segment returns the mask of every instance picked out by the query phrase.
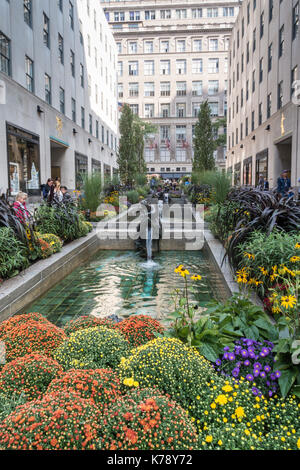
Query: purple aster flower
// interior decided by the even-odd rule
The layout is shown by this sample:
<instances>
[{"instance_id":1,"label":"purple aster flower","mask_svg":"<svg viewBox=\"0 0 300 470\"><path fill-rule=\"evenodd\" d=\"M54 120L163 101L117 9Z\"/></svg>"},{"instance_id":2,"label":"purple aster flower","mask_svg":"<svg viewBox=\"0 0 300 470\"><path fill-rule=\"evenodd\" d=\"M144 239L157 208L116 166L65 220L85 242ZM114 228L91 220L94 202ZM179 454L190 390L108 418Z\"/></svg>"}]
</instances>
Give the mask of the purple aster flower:
<instances>
[{"instance_id":1,"label":"purple aster flower","mask_svg":"<svg viewBox=\"0 0 300 470\"><path fill-rule=\"evenodd\" d=\"M252 390L253 393L256 397L258 395L259 391L256 387L253 387Z\"/></svg>"},{"instance_id":2,"label":"purple aster flower","mask_svg":"<svg viewBox=\"0 0 300 470\"><path fill-rule=\"evenodd\" d=\"M278 370L276 371L275 372L275 376L276 378L280 378L281 374L282 373Z\"/></svg>"},{"instance_id":3,"label":"purple aster flower","mask_svg":"<svg viewBox=\"0 0 300 470\"><path fill-rule=\"evenodd\" d=\"M248 339L246 342L247 346L249 346L253 345L253 340Z\"/></svg>"},{"instance_id":4,"label":"purple aster flower","mask_svg":"<svg viewBox=\"0 0 300 470\"><path fill-rule=\"evenodd\" d=\"M273 394L273 391L272 392L270 389L268 393L271 398Z\"/></svg>"},{"instance_id":5,"label":"purple aster flower","mask_svg":"<svg viewBox=\"0 0 300 470\"><path fill-rule=\"evenodd\" d=\"M266 365L264 368L265 372L270 372L271 368L269 365Z\"/></svg>"},{"instance_id":6,"label":"purple aster flower","mask_svg":"<svg viewBox=\"0 0 300 470\"><path fill-rule=\"evenodd\" d=\"M238 368L234 368L232 371L232 375L235 377L238 377L240 370Z\"/></svg>"},{"instance_id":7,"label":"purple aster flower","mask_svg":"<svg viewBox=\"0 0 300 470\"><path fill-rule=\"evenodd\" d=\"M218 358L215 362L217 366L221 365L222 361L219 359Z\"/></svg>"},{"instance_id":8,"label":"purple aster flower","mask_svg":"<svg viewBox=\"0 0 300 470\"><path fill-rule=\"evenodd\" d=\"M249 366L251 364L249 360L247 359L248 360L244 361L244 365L247 366Z\"/></svg>"},{"instance_id":9,"label":"purple aster flower","mask_svg":"<svg viewBox=\"0 0 300 470\"><path fill-rule=\"evenodd\" d=\"M226 353L224 353L223 358L224 359L228 360L229 359L229 355L226 351Z\"/></svg>"},{"instance_id":10,"label":"purple aster flower","mask_svg":"<svg viewBox=\"0 0 300 470\"><path fill-rule=\"evenodd\" d=\"M251 374L247 374L246 379L249 381L253 381L254 379L253 375Z\"/></svg>"},{"instance_id":11,"label":"purple aster flower","mask_svg":"<svg viewBox=\"0 0 300 470\"><path fill-rule=\"evenodd\" d=\"M262 367L261 363L257 362L256 363L255 362L253 366L254 368L255 369L261 369Z\"/></svg>"},{"instance_id":12,"label":"purple aster flower","mask_svg":"<svg viewBox=\"0 0 300 470\"><path fill-rule=\"evenodd\" d=\"M231 354L230 352L228 357L230 361L234 361L236 356L235 355L235 354L231 352Z\"/></svg>"},{"instance_id":13,"label":"purple aster flower","mask_svg":"<svg viewBox=\"0 0 300 470\"><path fill-rule=\"evenodd\" d=\"M248 357L248 351L246 349L242 349L241 353L242 357Z\"/></svg>"},{"instance_id":14,"label":"purple aster flower","mask_svg":"<svg viewBox=\"0 0 300 470\"><path fill-rule=\"evenodd\" d=\"M256 369L254 371L254 377L258 377L260 374L260 370Z\"/></svg>"},{"instance_id":15,"label":"purple aster flower","mask_svg":"<svg viewBox=\"0 0 300 470\"><path fill-rule=\"evenodd\" d=\"M265 378L266 377L266 373L263 371L261 372L260 373L260 377Z\"/></svg>"},{"instance_id":16,"label":"purple aster flower","mask_svg":"<svg viewBox=\"0 0 300 470\"><path fill-rule=\"evenodd\" d=\"M272 381L276 380L276 377L274 373L273 373L269 375L271 376L270 377Z\"/></svg>"},{"instance_id":17,"label":"purple aster flower","mask_svg":"<svg viewBox=\"0 0 300 470\"><path fill-rule=\"evenodd\" d=\"M230 347L229 349L229 346L225 346L224 349L224 351L229 351Z\"/></svg>"},{"instance_id":18,"label":"purple aster flower","mask_svg":"<svg viewBox=\"0 0 300 470\"><path fill-rule=\"evenodd\" d=\"M256 359L257 357L254 352L250 352L249 355L250 358L252 359Z\"/></svg>"}]
</instances>

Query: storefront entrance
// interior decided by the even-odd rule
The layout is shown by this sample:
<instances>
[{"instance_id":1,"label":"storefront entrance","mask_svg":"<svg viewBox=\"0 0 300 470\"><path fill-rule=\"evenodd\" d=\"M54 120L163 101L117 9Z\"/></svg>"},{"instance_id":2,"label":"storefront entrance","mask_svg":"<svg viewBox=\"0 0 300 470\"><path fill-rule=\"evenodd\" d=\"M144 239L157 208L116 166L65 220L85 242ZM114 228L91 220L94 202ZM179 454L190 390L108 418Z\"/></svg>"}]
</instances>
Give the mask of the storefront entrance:
<instances>
[{"instance_id":1,"label":"storefront entrance","mask_svg":"<svg viewBox=\"0 0 300 470\"><path fill-rule=\"evenodd\" d=\"M66 185L66 181L64 181L64 167L66 163L65 161L66 155L66 151L69 147L68 144L58 140L53 137L50 137L51 162L51 175L46 176L54 179L59 179L62 185Z\"/></svg>"}]
</instances>

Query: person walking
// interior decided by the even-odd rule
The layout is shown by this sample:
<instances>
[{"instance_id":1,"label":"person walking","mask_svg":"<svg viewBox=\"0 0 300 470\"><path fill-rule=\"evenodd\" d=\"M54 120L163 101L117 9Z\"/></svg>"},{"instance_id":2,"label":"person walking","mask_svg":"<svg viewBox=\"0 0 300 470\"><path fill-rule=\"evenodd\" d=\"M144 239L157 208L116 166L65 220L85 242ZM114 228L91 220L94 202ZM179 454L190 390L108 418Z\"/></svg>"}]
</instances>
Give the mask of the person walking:
<instances>
[{"instance_id":1,"label":"person walking","mask_svg":"<svg viewBox=\"0 0 300 470\"><path fill-rule=\"evenodd\" d=\"M46 200L48 199L49 194L51 190L51 188L54 184L53 179L49 178L48 177L47 183L44 185L42 185L42 191L43 199Z\"/></svg>"},{"instance_id":2,"label":"person walking","mask_svg":"<svg viewBox=\"0 0 300 470\"><path fill-rule=\"evenodd\" d=\"M13 208L18 219L24 224L31 222L32 218L32 216L26 206L26 201L28 197L28 195L27 194L23 192L19 192L16 197L16 199L13 205Z\"/></svg>"},{"instance_id":3,"label":"person walking","mask_svg":"<svg viewBox=\"0 0 300 470\"><path fill-rule=\"evenodd\" d=\"M287 196L291 188L291 182L289 178L288 177L288 172L289 171L285 170L278 179L277 182L277 193L283 197Z\"/></svg>"}]
</instances>

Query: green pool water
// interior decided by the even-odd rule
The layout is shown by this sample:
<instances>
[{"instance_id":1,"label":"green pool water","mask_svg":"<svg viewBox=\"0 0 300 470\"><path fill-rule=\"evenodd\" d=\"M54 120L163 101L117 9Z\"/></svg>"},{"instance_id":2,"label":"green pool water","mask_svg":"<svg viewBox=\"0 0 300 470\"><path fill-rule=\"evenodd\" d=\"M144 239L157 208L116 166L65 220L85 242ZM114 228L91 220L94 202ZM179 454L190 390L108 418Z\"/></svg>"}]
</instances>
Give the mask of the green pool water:
<instances>
[{"instance_id":1,"label":"green pool water","mask_svg":"<svg viewBox=\"0 0 300 470\"><path fill-rule=\"evenodd\" d=\"M134 314L146 314L164 322L169 312L173 311L172 298L172 293L175 289L183 287L183 278L174 272L175 267L180 264L184 264L192 274L201 274L203 278L200 285L194 282L195 291L193 295L194 302L201 307L205 307L206 303L213 298L225 298L224 287L221 280L201 252L162 252L155 255L154 263L149 264L144 261L137 252L101 251L88 262L74 271L26 309L26 312L39 312L51 321L59 326L82 315L92 314L99 317L114 314L124 318Z\"/></svg>"}]
</instances>

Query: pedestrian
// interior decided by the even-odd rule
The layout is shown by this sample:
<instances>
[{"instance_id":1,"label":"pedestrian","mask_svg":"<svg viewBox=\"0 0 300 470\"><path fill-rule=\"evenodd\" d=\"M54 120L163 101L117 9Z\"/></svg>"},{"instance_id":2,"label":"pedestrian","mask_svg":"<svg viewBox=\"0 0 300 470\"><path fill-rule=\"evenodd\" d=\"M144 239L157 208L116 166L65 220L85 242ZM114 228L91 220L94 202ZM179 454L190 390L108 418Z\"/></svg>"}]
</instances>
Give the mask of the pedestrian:
<instances>
[{"instance_id":1,"label":"pedestrian","mask_svg":"<svg viewBox=\"0 0 300 470\"><path fill-rule=\"evenodd\" d=\"M56 203L58 203L62 202L63 198L63 192L62 194L59 180L56 180L54 188L54 193L53 198Z\"/></svg>"},{"instance_id":2,"label":"pedestrian","mask_svg":"<svg viewBox=\"0 0 300 470\"><path fill-rule=\"evenodd\" d=\"M47 200L52 186L53 186L54 183L52 178L48 178L47 183L44 185L42 185L42 191L43 197L46 201Z\"/></svg>"},{"instance_id":3,"label":"pedestrian","mask_svg":"<svg viewBox=\"0 0 300 470\"><path fill-rule=\"evenodd\" d=\"M289 192L291 187L291 182L289 177L288 179L288 172L289 171L285 170L278 179L277 182L277 193L283 197L288 195Z\"/></svg>"},{"instance_id":4,"label":"pedestrian","mask_svg":"<svg viewBox=\"0 0 300 470\"><path fill-rule=\"evenodd\" d=\"M26 201L28 197L28 195L27 194L23 192L19 192L16 197L16 199L13 205L14 210L16 215L20 221L24 224L30 223L32 219L32 216L26 206Z\"/></svg>"},{"instance_id":5,"label":"pedestrian","mask_svg":"<svg viewBox=\"0 0 300 470\"><path fill-rule=\"evenodd\" d=\"M64 202L68 202L72 200L72 198L70 194L69 195L68 190L66 186L61 186L61 190L63 197L62 201Z\"/></svg>"},{"instance_id":6,"label":"pedestrian","mask_svg":"<svg viewBox=\"0 0 300 470\"><path fill-rule=\"evenodd\" d=\"M262 191L268 191L269 189L269 182L266 180L265 179L263 175L261 174L259 179L257 189L260 189Z\"/></svg>"}]
</instances>

